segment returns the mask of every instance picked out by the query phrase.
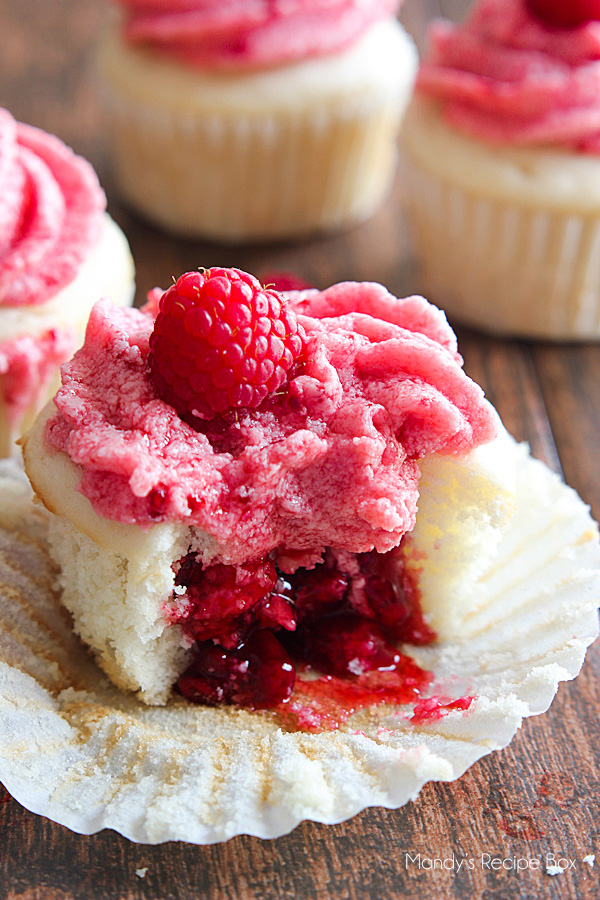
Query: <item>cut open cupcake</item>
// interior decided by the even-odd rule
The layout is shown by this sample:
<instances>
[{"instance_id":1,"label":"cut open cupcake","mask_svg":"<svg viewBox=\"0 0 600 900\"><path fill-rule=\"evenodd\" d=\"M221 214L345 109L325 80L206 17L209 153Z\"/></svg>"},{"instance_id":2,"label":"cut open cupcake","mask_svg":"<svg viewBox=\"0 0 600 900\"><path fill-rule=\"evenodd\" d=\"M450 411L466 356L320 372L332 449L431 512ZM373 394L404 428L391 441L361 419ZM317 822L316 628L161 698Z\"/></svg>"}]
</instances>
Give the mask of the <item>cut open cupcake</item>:
<instances>
[{"instance_id":1,"label":"cut open cupcake","mask_svg":"<svg viewBox=\"0 0 600 900\"><path fill-rule=\"evenodd\" d=\"M480 388L463 373L454 336L441 312L418 296L399 301L378 284L348 284L280 296L239 270L213 269L185 275L165 293L153 292L144 310L120 310L103 301L92 312L84 347L63 370L63 386L24 441L25 466L36 493L51 512L50 543L62 571L63 600L74 616L75 626L114 682L150 704L164 704L174 688L194 702L273 709L290 728L336 727L351 711L366 705L409 702L428 692L429 676L412 661L406 644L424 644L456 630L479 569L489 562L514 506L514 464L502 449L507 438Z\"/></svg>"}]
</instances>

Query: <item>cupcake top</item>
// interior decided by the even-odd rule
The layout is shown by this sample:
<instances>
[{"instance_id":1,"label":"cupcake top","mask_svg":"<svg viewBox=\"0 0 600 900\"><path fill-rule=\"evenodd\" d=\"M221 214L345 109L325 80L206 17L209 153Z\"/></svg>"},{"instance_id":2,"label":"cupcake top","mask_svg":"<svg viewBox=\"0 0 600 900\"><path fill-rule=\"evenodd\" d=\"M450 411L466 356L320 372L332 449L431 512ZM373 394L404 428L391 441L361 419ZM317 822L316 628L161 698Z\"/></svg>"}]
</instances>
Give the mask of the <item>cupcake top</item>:
<instances>
[{"instance_id":1,"label":"cupcake top","mask_svg":"<svg viewBox=\"0 0 600 900\"><path fill-rule=\"evenodd\" d=\"M554 144L596 154L600 153L600 22L583 16L563 28L550 10L557 4L518 0L479 0L462 26L439 20L431 25L429 33L429 53L421 67L417 82L417 91L442 102L445 117L450 124L478 138L498 143L521 145ZM548 15L541 17L545 6L549 6Z\"/></svg>"},{"instance_id":2,"label":"cupcake top","mask_svg":"<svg viewBox=\"0 0 600 900\"><path fill-rule=\"evenodd\" d=\"M221 560L231 565L275 551L281 568L291 571L314 562L328 545L353 552L391 550L414 525L418 495L418 459L436 452L462 454L495 436L494 415L480 388L463 373L454 335L441 312L418 296L399 301L379 285L346 283L325 290L292 294L281 319L294 313L305 343L299 356L287 366L284 383L267 381L270 392L255 408L238 407L204 420L179 414L160 394L148 360L157 311L157 295L143 311L114 309L108 302L98 302L91 315L84 346L63 369L63 385L55 399L57 413L48 423L47 440L82 468L80 489L101 516L147 528L160 521L199 526L218 540ZM191 358L183 350L172 361L173 371L190 380L179 393L185 398L194 394L188 386L202 383L203 372L190 374ZM221 341L218 348L219 361L209 367L219 388L229 381L223 366L236 355ZM161 299L161 313L172 306L181 280ZM196 276L201 279L234 270L210 270ZM255 337L244 358L258 352L259 338ZM200 318L184 326L193 332ZM274 292L264 291L268 303Z\"/></svg>"},{"instance_id":3,"label":"cupcake top","mask_svg":"<svg viewBox=\"0 0 600 900\"><path fill-rule=\"evenodd\" d=\"M0 109L0 306L24 306L44 303L73 280L81 264L99 238L106 204L105 197L91 165L76 155L57 138L33 127L16 122L6 110Z\"/></svg>"},{"instance_id":4,"label":"cupcake top","mask_svg":"<svg viewBox=\"0 0 600 900\"><path fill-rule=\"evenodd\" d=\"M247 3L236 0L117 0L125 11L124 36L129 43L148 48L197 68L216 70L242 70L266 68L337 53L356 42L372 23L394 15L402 0L251 0Z\"/></svg>"}]
</instances>

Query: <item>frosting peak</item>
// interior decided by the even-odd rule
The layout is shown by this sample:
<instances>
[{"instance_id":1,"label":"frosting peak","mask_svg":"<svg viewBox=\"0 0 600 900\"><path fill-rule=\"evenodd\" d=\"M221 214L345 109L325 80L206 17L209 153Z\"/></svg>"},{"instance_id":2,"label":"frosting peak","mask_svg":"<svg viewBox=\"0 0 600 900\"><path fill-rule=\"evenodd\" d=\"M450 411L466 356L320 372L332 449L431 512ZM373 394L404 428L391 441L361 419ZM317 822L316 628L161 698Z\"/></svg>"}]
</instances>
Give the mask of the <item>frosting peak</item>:
<instances>
[{"instance_id":1,"label":"frosting peak","mask_svg":"<svg viewBox=\"0 0 600 900\"><path fill-rule=\"evenodd\" d=\"M134 44L147 47L195 67L216 70L234 70L270 67L339 52L354 43L372 23L394 14L402 0L117 0L126 12L124 31L125 39Z\"/></svg>"},{"instance_id":2,"label":"frosting peak","mask_svg":"<svg viewBox=\"0 0 600 900\"><path fill-rule=\"evenodd\" d=\"M16 122L6 110L0 109L0 307L38 304L46 301L73 280L81 264L99 237L105 205L105 198L92 167L84 160L76 155L57 138L33 127Z\"/></svg>"},{"instance_id":3,"label":"frosting peak","mask_svg":"<svg viewBox=\"0 0 600 900\"><path fill-rule=\"evenodd\" d=\"M442 102L447 119L457 127L478 137L500 143L531 144L560 144L600 154L600 21L591 21L570 29L550 27L530 12L524 0L480 0L464 24L458 26L442 20L433 23L429 32L429 53L421 68L417 82L417 90Z\"/></svg>"}]
</instances>

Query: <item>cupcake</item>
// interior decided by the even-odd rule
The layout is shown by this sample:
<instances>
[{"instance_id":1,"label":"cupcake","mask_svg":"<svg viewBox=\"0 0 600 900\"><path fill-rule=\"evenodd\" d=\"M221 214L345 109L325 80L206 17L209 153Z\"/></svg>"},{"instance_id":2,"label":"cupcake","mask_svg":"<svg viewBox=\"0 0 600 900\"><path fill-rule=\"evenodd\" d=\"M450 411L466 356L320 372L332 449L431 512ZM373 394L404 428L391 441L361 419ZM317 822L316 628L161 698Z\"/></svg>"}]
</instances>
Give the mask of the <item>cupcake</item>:
<instances>
[{"instance_id":1,"label":"cupcake","mask_svg":"<svg viewBox=\"0 0 600 900\"><path fill-rule=\"evenodd\" d=\"M121 14L108 26L99 50L99 75L105 99L117 180L124 197L147 218L177 234L229 241L287 238L349 226L370 217L390 189L396 165L398 127L412 89L417 60L413 44L396 19L397 0L336 0L327 4L200 2L139 3L135 0L120 0Z\"/></svg>"},{"instance_id":2,"label":"cupcake","mask_svg":"<svg viewBox=\"0 0 600 900\"><path fill-rule=\"evenodd\" d=\"M106 200L91 166L56 138L30 126L16 122L6 110L0 111L0 457L12 455L15 439L31 424L36 414L54 394L59 384L58 369L82 342L88 316L94 302L109 293L119 305L129 304L133 297L133 265L125 237L105 212Z\"/></svg>"},{"instance_id":3,"label":"cupcake","mask_svg":"<svg viewBox=\"0 0 600 900\"><path fill-rule=\"evenodd\" d=\"M110 679L148 704L163 705L174 689L194 703L266 709L290 729L336 728L355 710L369 705L411 703L429 687L429 676L401 648L403 644L424 645L458 630L478 572L490 559L514 508L514 479L494 411L462 369L455 338L442 313L419 296L398 300L379 285L350 283L280 296L238 269L213 269L184 275L165 293L154 291L143 311L119 309L102 300L92 310L84 346L62 370L63 386L24 440L25 467L35 491L50 512L49 543L61 570L62 596L80 635L91 646Z\"/></svg>"},{"instance_id":4,"label":"cupcake","mask_svg":"<svg viewBox=\"0 0 600 900\"><path fill-rule=\"evenodd\" d=\"M423 267L423 282L433 299L462 322L499 334L560 340L596 340L600 335L600 99L597 84L600 61L600 13L596 4L542 0L479 0L462 26L438 20L429 27L429 50L418 75L415 97L407 117L404 144L411 175L407 178L408 200L416 248Z\"/></svg>"}]
</instances>

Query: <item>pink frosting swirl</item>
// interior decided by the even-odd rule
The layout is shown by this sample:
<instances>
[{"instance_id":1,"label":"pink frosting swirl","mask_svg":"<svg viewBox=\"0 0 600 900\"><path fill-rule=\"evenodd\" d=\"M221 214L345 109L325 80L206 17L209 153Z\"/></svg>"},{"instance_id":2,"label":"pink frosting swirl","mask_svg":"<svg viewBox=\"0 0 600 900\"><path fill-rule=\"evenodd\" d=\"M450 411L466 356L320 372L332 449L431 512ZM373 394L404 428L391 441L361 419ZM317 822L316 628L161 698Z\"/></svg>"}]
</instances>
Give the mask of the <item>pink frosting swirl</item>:
<instances>
[{"instance_id":1,"label":"pink frosting swirl","mask_svg":"<svg viewBox=\"0 0 600 900\"><path fill-rule=\"evenodd\" d=\"M89 251L99 237L105 205L105 196L89 163L77 156L57 138L33 127L16 122L6 110L0 109L0 307L39 304L49 299L72 280Z\"/></svg>"},{"instance_id":2,"label":"pink frosting swirl","mask_svg":"<svg viewBox=\"0 0 600 900\"><path fill-rule=\"evenodd\" d=\"M125 38L132 44L146 46L195 67L209 69L232 69L265 68L338 52L353 44L372 23L395 13L402 0L117 0L126 9Z\"/></svg>"},{"instance_id":3,"label":"pink frosting swirl","mask_svg":"<svg viewBox=\"0 0 600 900\"><path fill-rule=\"evenodd\" d=\"M56 378L58 367L72 354L76 344L76 336L71 329L52 329L36 337L26 336L0 343L0 399L5 407L5 414L10 427L18 428L20 422L34 406L38 407L47 399L52 383Z\"/></svg>"},{"instance_id":4,"label":"pink frosting swirl","mask_svg":"<svg viewBox=\"0 0 600 900\"><path fill-rule=\"evenodd\" d=\"M354 552L391 550L414 525L418 495L418 458L437 452L462 454L495 436L495 417L480 388L463 373L454 335L441 312L420 297L398 300L376 284L339 284L322 293L315 291L290 296L309 339L305 365L285 391L269 397L258 411L240 411L236 419L207 423L203 432L196 432L156 395L148 370L149 337L154 325L152 303L143 311L113 309L106 300L96 304L89 321L85 345L62 370L63 386L54 399L59 413L48 422L47 439L82 468L81 490L101 516L145 527L162 520L198 525L221 543L221 561L236 564L274 550L289 568L314 562L327 545Z\"/></svg>"},{"instance_id":5,"label":"pink frosting swirl","mask_svg":"<svg viewBox=\"0 0 600 900\"><path fill-rule=\"evenodd\" d=\"M429 33L430 50L418 76L417 87L420 92L442 101L446 118L453 125L477 137L499 143L526 145L548 144L561 145L600 154L600 21L591 21L574 28L552 28L530 13L523 0L481 0L461 27L440 19L431 25Z\"/></svg>"}]
</instances>

